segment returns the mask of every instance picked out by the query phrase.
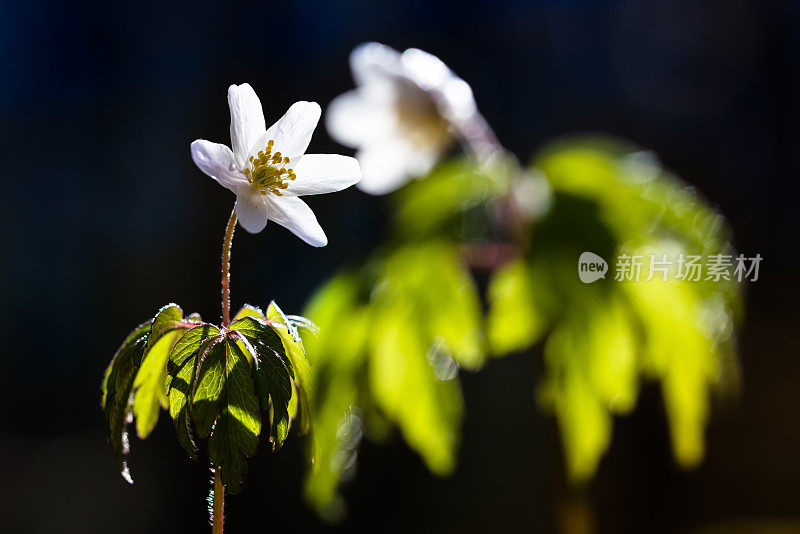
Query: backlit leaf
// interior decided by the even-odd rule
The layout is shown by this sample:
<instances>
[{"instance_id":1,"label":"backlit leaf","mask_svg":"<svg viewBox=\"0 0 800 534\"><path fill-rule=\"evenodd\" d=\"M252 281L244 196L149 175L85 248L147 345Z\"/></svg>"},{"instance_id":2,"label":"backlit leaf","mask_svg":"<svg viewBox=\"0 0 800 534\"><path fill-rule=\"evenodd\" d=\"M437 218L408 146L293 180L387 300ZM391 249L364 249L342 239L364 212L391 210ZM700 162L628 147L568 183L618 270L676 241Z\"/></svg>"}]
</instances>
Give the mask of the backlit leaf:
<instances>
[{"instance_id":1,"label":"backlit leaf","mask_svg":"<svg viewBox=\"0 0 800 534\"><path fill-rule=\"evenodd\" d=\"M221 348L221 359L225 365L223 369L224 383L219 401L219 412L208 445L209 458L214 466L221 469L222 480L230 493L238 493L246 472L246 459L255 454L261 429L260 414L251 372L250 360L254 359L252 355L248 356L242 348L243 344L238 343L233 337L229 336L216 346Z\"/></svg>"},{"instance_id":2,"label":"backlit leaf","mask_svg":"<svg viewBox=\"0 0 800 534\"><path fill-rule=\"evenodd\" d=\"M290 363L299 398L301 431L306 432L311 431L312 409L312 401L315 389L315 380L308 361L302 341L296 328L280 309L275 302L271 302L267 310L267 317L270 321L270 326L282 341L286 356Z\"/></svg>"},{"instance_id":3,"label":"backlit leaf","mask_svg":"<svg viewBox=\"0 0 800 534\"><path fill-rule=\"evenodd\" d=\"M133 407L133 412L136 422L137 433L140 439L146 438L156 425L160 408L168 408L168 402L165 385L169 352L181 332L176 330L170 332L165 335L149 348L136 375L133 387L135 392Z\"/></svg>"},{"instance_id":4,"label":"backlit leaf","mask_svg":"<svg viewBox=\"0 0 800 534\"><path fill-rule=\"evenodd\" d=\"M217 417L219 408L226 383L227 362L226 364L227 352L225 338L221 335L211 339L198 356L195 384L192 400L191 414L199 437L204 438L210 434Z\"/></svg>"},{"instance_id":5,"label":"backlit leaf","mask_svg":"<svg viewBox=\"0 0 800 534\"><path fill-rule=\"evenodd\" d=\"M126 427L130 410L130 398L136 372L146 349L147 339L147 333L141 333L141 328L136 330L134 334L142 334L137 337L130 336L119 350L112 361L106 382L105 415L107 437L116 455L118 464L123 476L127 481L132 482L125 459L129 449L128 436Z\"/></svg>"},{"instance_id":6,"label":"backlit leaf","mask_svg":"<svg viewBox=\"0 0 800 534\"><path fill-rule=\"evenodd\" d=\"M150 335L148 343L148 350L156 344L164 335L177 329L184 329L188 327L187 322L183 318L183 313L180 307L174 304L169 304L161 308L152 322Z\"/></svg>"},{"instance_id":7,"label":"backlit leaf","mask_svg":"<svg viewBox=\"0 0 800 534\"><path fill-rule=\"evenodd\" d=\"M141 365L135 377L133 388L134 397L133 404L133 414L136 420L137 435L142 439L146 438L156 425L161 407L168 408L168 402L166 389L167 363L170 350L182 332L197 323L193 321L184 320L181 308L174 304L169 304L161 309L153 320L151 326L146 349Z\"/></svg>"},{"instance_id":8,"label":"backlit leaf","mask_svg":"<svg viewBox=\"0 0 800 534\"><path fill-rule=\"evenodd\" d=\"M526 264L518 260L507 264L493 275L488 290L488 299L491 311L487 318L487 331L490 346L495 354L505 354L525 349L537 342L544 333L546 326L545 318L537 308L531 296L534 290Z\"/></svg>"},{"instance_id":9,"label":"backlit leaf","mask_svg":"<svg viewBox=\"0 0 800 534\"><path fill-rule=\"evenodd\" d=\"M264 321L251 317L244 317L232 323L231 328L244 336L254 351L254 377L256 393L261 405L262 413L270 415L270 437L275 449L280 447L288 434L290 423L288 408L292 394L292 386L293 370L286 357L282 341L278 334Z\"/></svg>"},{"instance_id":10,"label":"backlit leaf","mask_svg":"<svg viewBox=\"0 0 800 534\"><path fill-rule=\"evenodd\" d=\"M134 343L140 338L147 335L150 331L152 320L150 320L136 327L126 338L113 357L105 372L101 388L102 390L101 405L105 410L106 404L106 400L108 388L108 382L115 363L120 354L125 348Z\"/></svg>"},{"instance_id":11,"label":"backlit leaf","mask_svg":"<svg viewBox=\"0 0 800 534\"><path fill-rule=\"evenodd\" d=\"M169 355L168 374L165 385L168 392L170 414L174 422L179 441L194 460L197 456L197 448L192 437L189 413L189 404L192 382L195 371L195 364L197 357L204 349L204 343L211 343L219 331L214 325L202 324L185 332L173 347Z\"/></svg>"},{"instance_id":12,"label":"backlit leaf","mask_svg":"<svg viewBox=\"0 0 800 534\"><path fill-rule=\"evenodd\" d=\"M262 310L258 307L246 304L236 313L231 322L235 322L240 319L246 317L252 317L258 319L266 319L266 318Z\"/></svg>"}]
</instances>

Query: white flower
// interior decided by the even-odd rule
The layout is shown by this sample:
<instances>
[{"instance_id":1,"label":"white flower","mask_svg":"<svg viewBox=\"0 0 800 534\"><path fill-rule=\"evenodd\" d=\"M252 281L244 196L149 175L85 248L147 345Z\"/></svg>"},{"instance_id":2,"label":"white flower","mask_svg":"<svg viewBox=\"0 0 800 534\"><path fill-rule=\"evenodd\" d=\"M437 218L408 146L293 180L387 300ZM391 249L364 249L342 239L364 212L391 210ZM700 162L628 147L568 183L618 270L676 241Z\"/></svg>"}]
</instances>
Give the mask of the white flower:
<instances>
[{"instance_id":1,"label":"white flower","mask_svg":"<svg viewBox=\"0 0 800 534\"><path fill-rule=\"evenodd\" d=\"M440 59L418 49L409 49L401 54L393 49L377 43L368 43L355 48L350 57L350 64L357 88L338 97L331 103L326 114L326 126L331 136L344 145L356 148L363 175L358 187L371 194L384 194L399 188L412 177L420 176L428 173L452 141L454 132L466 138L477 121L484 121L478 114L472 92L468 84L458 77Z\"/></svg>"},{"instance_id":2,"label":"white flower","mask_svg":"<svg viewBox=\"0 0 800 534\"><path fill-rule=\"evenodd\" d=\"M321 115L320 105L313 102L296 102L277 122L267 129L260 101L251 86L246 84L231 85L228 92L231 121L230 130L232 149L225 145L198 139L191 144L192 158L200 170L237 195L235 207L241 226L250 232L257 233L264 229L269 219L285 227L309 244L318 247L326 245L327 239L313 212L298 196L327 193L342 190L358 182L361 175L358 163L353 157L328 154L304 154Z\"/></svg>"}]
</instances>

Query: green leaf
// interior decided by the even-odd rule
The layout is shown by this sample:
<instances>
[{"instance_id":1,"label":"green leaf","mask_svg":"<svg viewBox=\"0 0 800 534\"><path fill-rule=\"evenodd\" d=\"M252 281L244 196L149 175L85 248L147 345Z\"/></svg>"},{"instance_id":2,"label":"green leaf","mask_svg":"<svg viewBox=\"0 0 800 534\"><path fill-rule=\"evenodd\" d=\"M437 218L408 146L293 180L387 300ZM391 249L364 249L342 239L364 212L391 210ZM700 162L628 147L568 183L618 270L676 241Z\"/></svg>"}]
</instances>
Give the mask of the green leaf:
<instances>
[{"instance_id":1,"label":"green leaf","mask_svg":"<svg viewBox=\"0 0 800 534\"><path fill-rule=\"evenodd\" d=\"M484 364L485 352L482 330L481 304L474 281L461 260L458 247L445 242L426 242L400 248L394 251L383 260L372 298L376 306L395 302L410 309L412 323L422 336L422 342L433 348L442 356L441 361L473 370L480 368Z\"/></svg>"},{"instance_id":2,"label":"green leaf","mask_svg":"<svg viewBox=\"0 0 800 534\"><path fill-rule=\"evenodd\" d=\"M237 313L233 318L232 322L236 322L239 319L246 317L253 317L253 318L265 320L266 318L262 310L258 307L247 304L245 304Z\"/></svg>"},{"instance_id":3,"label":"green leaf","mask_svg":"<svg viewBox=\"0 0 800 534\"><path fill-rule=\"evenodd\" d=\"M167 376L167 361L171 347L180 334L179 330L189 328L199 321L199 316L193 316L188 320L183 320L181 308L173 304L162 307L154 319L138 326L126 339L113 358L104 376L101 403L105 411L108 438L117 455L124 478L131 480L123 455L128 451L127 421L135 416L137 432L140 438L146 438L155 426L160 408L169 406L165 381Z\"/></svg>"},{"instance_id":4,"label":"green leaf","mask_svg":"<svg viewBox=\"0 0 800 534\"><path fill-rule=\"evenodd\" d=\"M271 301L267 309L266 319L272 323L284 326L291 335L294 341L301 341L298 331L288 317L279 307L276 302Z\"/></svg>"},{"instance_id":5,"label":"green leaf","mask_svg":"<svg viewBox=\"0 0 800 534\"><path fill-rule=\"evenodd\" d=\"M704 431L709 409L709 388L721 385L724 375L721 370L726 359L731 358L727 348L718 342L720 333L716 328L730 329L733 322L720 296L707 297L698 293L691 283L650 281L623 285L626 292L631 297L633 308L641 317L646 341L642 364L646 373L661 379L661 387L671 431L672 446L676 458L683 467L694 467L702 460L704 453Z\"/></svg>"},{"instance_id":6,"label":"green leaf","mask_svg":"<svg viewBox=\"0 0 800 534\"><path fill-rule=\"evenodd\" d=\"M288 434L290 426L289 404L293 394L292 383L290 376L291 371L287 366L285 361L271 348L260 345L257 350L258 354L256 360L254 373L255 385L258 397L261 401L263 413L270 413L270 422L271 426L270 439L273 444L273 450L279 449Z\"/></svg>"},{"instance_id":7,"label":"green leaf","mask_svg":"<svg viewBox=\"0 0 800 534\"><path fill-rule=\"evenodd\" d=\"M441 475L449 474L454 468L462 410L462 402L459 381L456 373L452 371L439 375L433 361L429 360L429 347L415 326L414 309L405 302L392 302L376 310L371 326L369 346L369 382L374 399L379 408L398 424L408 444L420 453L431 471Z\"/></svg>"},{"instance_id":8,"label":"green leaf","mask_svg":"<svg viewBox=\"0 0 800 534\"><path fill-rule=\"evenodd\" d=\"M135 418L137 433L140 439L145 439L151 432L157 423L160 407L168 408L168 400L165 387L165 382L167 374L167 362L170 350L181 331L172 331L162 336L156 343L149 346L134 380L133 387L134 391L133 414Z\"/></svg>"},{"instance_id":9,"label":"green leaf","mask_svg":"<svg viewBox=\"0 0 800 534\"><path fill-rule=\"evenodd\" d=\"M107 397L109 379L116 361L123 349L134 343L140 338L147 335L150 331L152 320L150 320L137 326L126 338L113 357L105 372L101 388L102 392L101 399L101 405L105 410Z\"/></svg>"},{"instance_id":10,"label":"green leaf","mask_svg":"<svg viewBox=\"0 0 800 534\"><path fill-rule=\"evenodd\" d=\"M197 448L192 437L190 426L189 403L192 382L195 372L195 364L197 356L206 348L202 344L207 343L220 333L215 326L208 324L202 324L185 332L175 344L170 352L168 366L168 374L165 385L168 392L170 414L174 422L179 441L193 459L197 459Z\"/></svg>"},{"instance_id":11,"label":"green leaf","mask_svg":"<svg viewBox=\"0 0 800 534\"><path fill-rule=\"evenodd\" d=\"M225 340L214 347L221 347L219 359L210 353L207 358L216 358L223 362L222 378L223 386L220 391L219 411L208 446L209 457L215 468L221 469L222 481L231 493L238 493L246 472L246 459L255 453L261 428L259 408L251 373L250 361L254 355L248 355L243 349L246 345L239 343L232 337L228 336Z\"/></svg>"},{"instance_id":12,"label":"green leaf","mask_svg":"<svg viewBox=\"0 0 800 534\"><path fill-rule=\"evenodd\" d=\"M312 401L315 389L315 381L302 341L296 328L273 300L267 310L267 317L273 330L280 338L294 375L294 380L299 398L301 431L306 432L311 431L313 416L312 412L313 408Z\"/></svg>"},{"instance_id":13,"label":"green leaf","mask_svg":"<svg viewBox=\"0 0 800 534\"><path fill-rule=\"evenodd\" d=\"M292 386L293 370L287 359L281 338L271 327L261 320L247 315L231 324L231 330L239 333L247 340L254 352L254 377L256 392L264 414L270 414L270 436L274 450L280 447L288 434L290 426L290 418L288 409L292 395Z\"/></svg>"},{"instance_id":14,"label":"green leaf","mask_svg":"<svg viewBox=\"0 0 800 534\"><path fill-rule=\"evenodd\" d=\"M197 367L191 410L198 436L203 439L210 434L217 417L222 396L226 383L226 376L227 368L226 361L227 355L226 344L224 336L220 335L211 339L198 356Z\"/></svg>"},{"instance_id":15,"label":"green leaf","mask_svg":"<svg viewBox=\"0 0 800 534\"><path fill-rule=\"evenodd\" d=\"M184 321L182 309L175 304L169 304L161 308L152 322L150 336L148 342L148 350L154 346L164 335L177 329L183 329L193 326L188 321Z\"/></svg>"},{"instance_id":16,"label":"green leaf","mask_svg":"<svg viewBox=\"0 0 800 534\"><path fill-rule=\"evenodd\" d=\"M141 364L134 381L133 390L134 394L133 409L133 414L136 420L137 435L142 439L146 438L153 430L157 422L160 409L168 407L167 391L165 385L167 374L167 363L170 350L182 331L197 324L193 321L184 320L181 308L174 304L170 304L161 308L152 321L146 349Z\"/></svg>"},{"instance_id":17,"label":"green leaf","mask_svg":"<svg viewBox=\"0 0 800 534\"><path fill-rule=\"evenodd\" d=\"M545 345L545 358L548 372L545 380L539 389L539 403L555 412L563 437L568 476L574 482L583 482L593 474L602 455L610 444L612 425L612 414L626 413L634 407L638 392L638 377L640 369L636 350L639 339L632 316L624 300L616 295L595 297L587 294L584 309L574 305L550 335Z\"/></svg>"},{"instance_id":18,"label":"green leaf","mask_svg":"<svg viewBox=\"0 0 800 534\"><path fill-rule=\"evenodd\" d=\"M546 326L545 318L537 308L531 296L535 290L525 261L518 260L509 263L496 272L491 278L488 290L489 313L486 319L489 343L495 355L503 355L528 348L538 341L543 334Z\"/></svg>"},{"instance_id":19,"label":"green leaf","mask_svg":"<svg viewBox=\"0 0 800 534\"><path fill-rule=\"evenodd\" d=\"M279 354L283 360L287 358L286 353L281 338L274 330L270 322L265 319L254 316L245 316L233 322L230 327L230 331L236 331L240 333L254 346L263 344Z\"/></svg>"},{"instance_id":20,"label":"green leaf","mask_svg":"<svg viewBox=\"0 0 800 534\"><path fill-rule=\"evenodd\" d=\"M170 395L173 387L182 392L183 386L176 383L178 372L188 364L192 366L192 372L197 371L194 367L194 360L202 350L204 342L208 343L210 339L217 336L221 333L216 326L208 323L201 323L184 332L175 344L169 354L168 369L168 375L165 382L165 387ZM190 384L192 380L188 380L186 385ZM183 392L188 394L188 390Z\"/></svg>"},{"instance_id":21,"label":"green leaf","mask_svg":"<svg viewBox=\"0 0 800 534\"><path fill-rule=\"evenodd\" d=\"M116 455L118 464L122 475L127 481L132 483L125 457L129 449L128 437L126 428L130 409L130 399L136 372L140 364L146 348L148 334L140 326L124 342L113 359L107 375L105 399L104 405L107 437Z\"/></svg>"}]
</instances>

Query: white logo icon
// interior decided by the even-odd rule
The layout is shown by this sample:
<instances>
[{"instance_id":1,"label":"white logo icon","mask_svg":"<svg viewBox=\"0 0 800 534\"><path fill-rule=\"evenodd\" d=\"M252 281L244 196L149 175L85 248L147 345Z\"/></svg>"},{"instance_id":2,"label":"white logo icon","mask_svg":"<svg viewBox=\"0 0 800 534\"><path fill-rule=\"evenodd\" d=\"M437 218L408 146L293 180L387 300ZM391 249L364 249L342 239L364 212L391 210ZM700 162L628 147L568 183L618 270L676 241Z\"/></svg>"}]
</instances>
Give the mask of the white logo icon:
<instances>
[{"instance_id":1,"label":"white logo icon","mask_svg":"<svg viewBox=\"0 0 800 534\"><path fill-rule=\"evenodd\" d=\"M608 264L603 258L591 252L583 252L580 256L578 262L578 276L583 283L592 283L601 278L605 278L605 276L608 271Z\"/></svg>"}]
</instances>

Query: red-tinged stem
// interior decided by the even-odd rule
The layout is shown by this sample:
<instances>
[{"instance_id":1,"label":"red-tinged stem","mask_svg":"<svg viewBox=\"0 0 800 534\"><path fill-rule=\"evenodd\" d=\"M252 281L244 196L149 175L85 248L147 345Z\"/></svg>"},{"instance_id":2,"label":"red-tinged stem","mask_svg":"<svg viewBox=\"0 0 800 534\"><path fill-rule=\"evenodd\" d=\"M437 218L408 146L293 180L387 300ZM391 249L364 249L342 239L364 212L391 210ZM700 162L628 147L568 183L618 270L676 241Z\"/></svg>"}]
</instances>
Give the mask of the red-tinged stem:
<instances>
[{"instance_id":1,"label":"red-tinged stem","mask_svg":"<svg viewBox=\"0 0 800 534\"><path fill-rule=\"evenodd\" d=\"M230 324L230 260L232 240L237 220L235 207L231 213L230 217L227 224L225 236L223 244L222 259L222 327L227 328Z\"/></svg>"},{"instance_id":2,"label":"red-tinged stem","mask_svg":"<svg viewBox=\"0 0 800 534\"><path fill-rule=\"evenodd\" d=\"M223 245L222 254L222 276L221 280L222 290L222 325L225 330L230 326L230 261L232 241L237 220L236 210L234 206L227 224ZM225 488L222 482L221 475L221 471L219 467L215 467L214 470L212 534L223 534L224 516L224 508Z\"/></svg>"}]
</instances>

